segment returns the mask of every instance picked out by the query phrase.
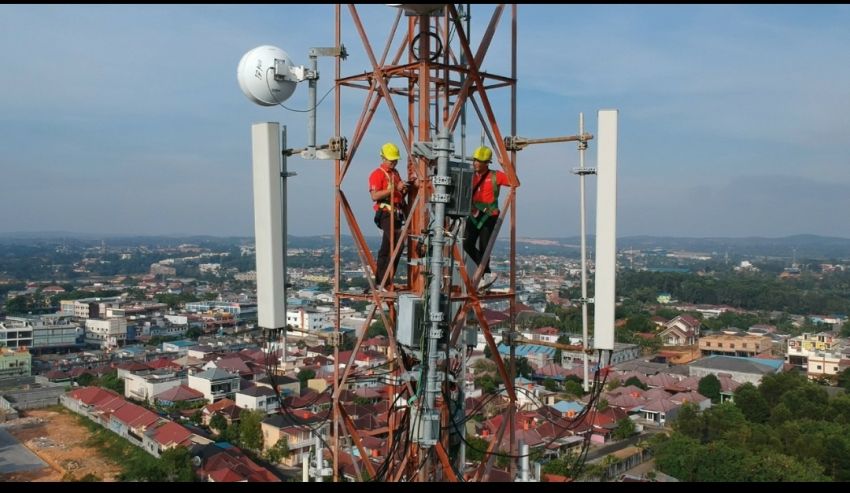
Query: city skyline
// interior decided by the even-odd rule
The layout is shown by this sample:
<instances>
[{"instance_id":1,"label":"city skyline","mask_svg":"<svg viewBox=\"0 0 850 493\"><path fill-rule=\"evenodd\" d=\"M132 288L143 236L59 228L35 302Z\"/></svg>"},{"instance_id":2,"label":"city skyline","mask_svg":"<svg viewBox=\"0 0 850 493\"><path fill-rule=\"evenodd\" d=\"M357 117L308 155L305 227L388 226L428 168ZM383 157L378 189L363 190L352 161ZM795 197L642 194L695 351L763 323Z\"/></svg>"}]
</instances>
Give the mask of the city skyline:
<instances>
[{"instance_id":1,"label":"city skyline","mask_svg":"<svg viewBox=\"0 0 850 493\"><path fill-rule=\"evenodd\" d=\"M614 107L620 111L618 236L729 237L781 237L798 234L850 237L850 219L836 212L849 209L850 157L850 96L843 81L850 80L850 8L844 6L529 6L518 6L518 135L529 137L577 134L578 113L584 111L589 131L595 132L596 110ZM250 148L250 124L277 120L289 128L292 147L305 142L306 117L280 108L260 108L246 99L236 83L236 66L242 54L262 43L283 47L298 64L305 64L308 47L333 45L333 7L329 5L185 6L57 6L7 5L0 7L0 39L17 50L0 50L0 61L10 69L0 76L0 133L0 209L5 212L0 231L68 231L93 234L253 236ZM518 236L560 238L578 236L578 180L568 171L579 164L574 143L530 147L518 154ZM332 164L292 159L289 168L299 174L290 183L289 233L298 236L330 234L333 227ZM385 109L375 119L344 188L368 236L373 236L365 177L377 163L377 148L386 140L397 140ZM373 44L382 45L395 10L378 5L359 7ZM483 69L508 76L505 38L510 23L503 19ZM352 56L341 65L346 75L369 67L352 26L342 38ZM318 140L323 143L331 136L332 97L319 108ZM473 34L480 37L493 6L473 6ZM362 94L344 91L343 110L353 120L362 105ZM333 63L320 59L319 96L332 87ZM306 87L299 87L287 107L306 108ZM594 180L590 178L588 232L593 234ZM350 137L353 126L343 124L343 134ZM466 145L476 145L478 135L471 135ZM593 143L587 165L594 166Z\"/></svg>"}]
</instances>

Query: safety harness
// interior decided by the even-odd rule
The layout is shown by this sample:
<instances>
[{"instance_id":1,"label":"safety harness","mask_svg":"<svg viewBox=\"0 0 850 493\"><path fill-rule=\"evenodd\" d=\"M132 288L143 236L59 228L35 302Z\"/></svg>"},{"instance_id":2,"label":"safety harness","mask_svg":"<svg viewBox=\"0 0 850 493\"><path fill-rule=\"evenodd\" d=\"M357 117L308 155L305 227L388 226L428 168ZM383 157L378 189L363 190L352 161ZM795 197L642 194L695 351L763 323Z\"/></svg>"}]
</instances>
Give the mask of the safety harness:
<instances>
[{"instance_id":1,"label":"safety harness","mask_svg":"<svg viewBox=\"0 0 850 493\"><path fill-rule=\"evenodd\" d=\"M378 205L379 209L383 209L389 212L393 212L393 206L391 202L394 198L394 180L386 170L382 167L380 167L381 171L384 173L388 183L388 187L390 194L387 201L382 200L378 201Z\"/></svg>"},{"instance_id":2,"label":"safety harness","mask_svg":"<svg viewBox=\"0 0 850 493\"><path fill-rule=\"evenodd\" d=\"M499 188L497 184L497 175L491 171L487 171L490 176L494 198L492 202L473 202L473 206L482 213L478 216L470 216L470 219L477 229L481 229L487 219L491 216L493 211L498 211ZM481 178L478 184L473 191L473 195L483 183L487 176Z\"/></svg>"},{"instance_id":3,"label":"safety harness","mask_svg":"<svg viewBox=\"0 0 850 493\"><path fill-rule=\"evenodd\" d=\"M385 210L389 213L396 212L398 221L403 221L403 214L401 210L395 208L391 202L395 197L395 181L387 170L380 166L381 171L385 174L388 184L387 188L390 192L388 199L384 199L377 202L379 210ZM376 224L378 220L376 216Z\"/></svg>"}]
</instances>

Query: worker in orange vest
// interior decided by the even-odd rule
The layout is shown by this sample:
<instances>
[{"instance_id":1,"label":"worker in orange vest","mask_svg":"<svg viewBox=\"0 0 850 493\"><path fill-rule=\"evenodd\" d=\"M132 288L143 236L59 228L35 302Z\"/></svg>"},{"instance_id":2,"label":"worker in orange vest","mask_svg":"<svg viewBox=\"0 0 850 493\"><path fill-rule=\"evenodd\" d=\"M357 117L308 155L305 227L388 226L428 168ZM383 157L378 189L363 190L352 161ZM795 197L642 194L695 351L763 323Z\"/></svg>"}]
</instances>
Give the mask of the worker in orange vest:
<instances>
[{"instance_id":1,"label":"worker in orange vest","mask_svg":"<svg viewBox=\"0 0 850 493\"><path fill-rule=\"evenodd\" d=\"M473 154L473 164L475 173L473 179L472 211L467 220L465 231L464 250L476 264L480 264L494 229L500 213L498 200L500 187L511 185L505 172L489 170L489 164L492 159L492 150L485 146L479 146ZM479 285L479 290L485 290L495 283L499 275L490 272L489 258Z\"/></svg>"},{"instance_id":2,"label":"worker in orange vest","mask_svg":"<svg viewBox=\"0 0 850 493\"><path fill-rule=\"evenodd\" d=\"M388 266L392 248L398 243L405 218L403 210L405 194L409 184L402 180L396 168L400 155L398 147L392 143L385 143L381 149L382 164L369 175L369 189L375 212L374 222L382 231L382 242L377 257L377 266L375 274L375 283L378 289L384 289L380 284ZM391 287L401 254L401 248L399 253L393 260L393 269L387 281L387 287Z\"/></svg>"}]
</instances>

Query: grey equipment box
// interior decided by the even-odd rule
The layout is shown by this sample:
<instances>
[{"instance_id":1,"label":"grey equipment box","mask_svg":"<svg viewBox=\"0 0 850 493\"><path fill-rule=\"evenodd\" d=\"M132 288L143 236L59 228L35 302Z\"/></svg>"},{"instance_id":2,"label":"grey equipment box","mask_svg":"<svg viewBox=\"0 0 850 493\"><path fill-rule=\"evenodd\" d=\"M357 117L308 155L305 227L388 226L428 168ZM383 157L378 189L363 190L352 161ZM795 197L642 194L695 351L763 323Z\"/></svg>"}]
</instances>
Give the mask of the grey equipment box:
<instances>
[{"instance_id":1,"label":"grey equipment box","mask_svg":"<svg viewBox=\"0 0 850 493\"><path fill-rule=\"evenodd\" d=\"M448 186L447 192L450 196L450 201L446 204L445 215L452 217L466 217L470 215L472 206L473 184L474 170L471 163L465 163L453 161L449 161L448 174L451 178L451 185Z\"/></svg>"}]
</instances>

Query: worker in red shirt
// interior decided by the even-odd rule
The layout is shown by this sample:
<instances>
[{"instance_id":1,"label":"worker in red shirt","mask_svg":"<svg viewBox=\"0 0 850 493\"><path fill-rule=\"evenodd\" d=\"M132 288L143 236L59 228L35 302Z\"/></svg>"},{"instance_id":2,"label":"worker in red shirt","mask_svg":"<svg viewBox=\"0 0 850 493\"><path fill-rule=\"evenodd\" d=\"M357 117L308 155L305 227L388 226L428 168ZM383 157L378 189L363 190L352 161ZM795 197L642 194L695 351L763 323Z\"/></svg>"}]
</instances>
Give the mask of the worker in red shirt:
<instances>
[{"instance_id":1,"label":"worker in red shirt","mask_svg":"<svg viewBox=\"0 0 850 493\"><path fill-rule=\"evenodd\" d=\"M489 147L481 146L474 151L473 158L474 173L473 182L472 211L467 220L465 231L464 250L476 264L480 264L494 229L500 213L498 200L500 187L510 185L507 175L501 171L493 171L488 168L492 158L492 151ZM487 290L497 279L498 275L490 272L489 258L479 285L479 290Z\"/></svg>"},{"instance_id":2,"label":"worker in red shirt","mask_svg":"<svg viewBox=\"0 0 850 493\"><path fill-rule=\"evenodd\" d=\"M372 172L369 178L369 187L371 198L375 202L373 206L375 213L374 221L383 232L381 245L377 257L377 266L375 274L375 283L378 289L382 289L381 282L389 264L389 258L399 239L404 220L403 206L408 184L402 180L396 168L400 155L398 147L391 143L385 143L381 149L381 156L383 160L380 166ZM391 274L387 281L387 286L391 287L401 254L399 249L399 254L395 257Z\"/></svg>"}]
</instances>

